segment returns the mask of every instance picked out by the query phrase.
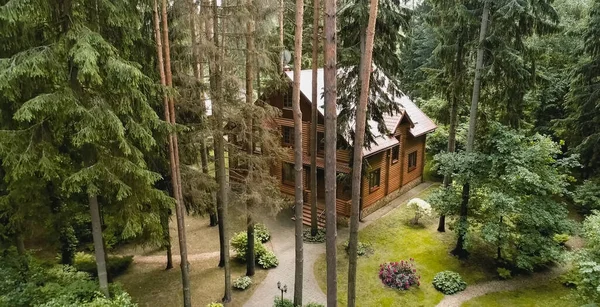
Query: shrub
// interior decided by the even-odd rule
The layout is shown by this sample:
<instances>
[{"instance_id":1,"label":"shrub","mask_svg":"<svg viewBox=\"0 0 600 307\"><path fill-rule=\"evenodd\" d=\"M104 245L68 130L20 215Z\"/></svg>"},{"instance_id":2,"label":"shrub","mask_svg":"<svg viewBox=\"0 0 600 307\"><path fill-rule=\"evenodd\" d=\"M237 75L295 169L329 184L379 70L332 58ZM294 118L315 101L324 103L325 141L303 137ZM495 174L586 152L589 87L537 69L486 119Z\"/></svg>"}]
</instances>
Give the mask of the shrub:
<instances>
[{"instance_id":1,"label":"shrub","mask_svg":"<svg viewBox=\"0 0 600 307\"><path fill-rule=\"evenodd\" d=\"M350 219L348 217L342 216L337 216L336 223L338 227L348 227L350 223Z\"/></svg>"},{"instance_id":2,"label":"shrub","mask_svg":"<svg viewBox=\"0 0 600 307\"><path fill-rule=\"evenodd\" d=\"M120 275L126 271L133 261L133 256L108 256L107 263L107 270L110 276L115 277ZM73 266L79 271L86 272L93 276L97 276L97 267L94 255L88 254L81 252L75 254Z\"/></svg>"},{"instance_id":3,"label":"shrub","mask_svg":"<svg viewBox=\"0 0 600 307\"><path fill-rule=\"evenodd\" d=\"M275 297L274 302L274 307L295 307L292 300L287 299L283 299L279 297Z\"/></svg>"},{"instance_id":4,"label":"shrub","mask_svg":"<svg viewBox=\"0 0 600 307\"><path fill-rule=\"evenodd\" d=\"M584 181L582 185L578 186L574 192L573 200L582 212L586 214L590 213L594 210L600 210L600 177L599 177Z\"/></svg>"},{"instance_id":5,"label":"shrub","mask_svg":"<svg viewBox=\"0 0 600 307\"><path fill-rule=\"evenodd\" d=\"M325 229L318 229L317 234L314 238L311 234L311 229L305 229L303 232L303 236L304 242L313 243L321 243L325 242L326 238L326 233Z\"/></svg>"},{"instance_id":6,"label":"shrub","mask_svg":"<svg viewBox=\"0 0 600 307\"><path fill-rule=\"evenodd\" d=\"M503 279L508 279L512 278L510 270L505 268L497 268L497 272L500 278Z\"/></svg>"},{"instance_id":7,"label":"shrub","mask_svg":"<svg viewBox=\"0 0 600 307\"><path fill-rule=\"evenodd\" d=\"M570 239L570 236L567 234L556 234L553 236L553 240L557 243L562 246L564 246L566 242Z\"/></svg>"},{"instance_id":8,"label":"shrub","mask_svg":"<svg viewBox=\"0 0 600 307\"><path fill-rule=\"evenodd\" d=\"M263 269L267 269L275 267L277 267L279 263L277 258L274 253L270 251L266 251L265 253L261 255L258 259L258 263Z\"/></svg>"},{"instance_id":9,"label":"shrub","mask_svg":"<svg viewBox=\"0 0 600 307\"><path fill-rule=\"evenodd\" d=\"M254 225L255 236L260 242L265 243L269 241L271 237L270 233L265 225L261 223L258 223Z\"/></svg>"},{"instance_id":10,"label":"shrub","mask_svg":"<svg viewBox=\"0 0 600 307\"><path fill-rule=\"evenodd\" d=\"M384 263L380 265L379 276L383 284L387 286L395 289L404 290L408 290L411 286L415 285L420 286L420 276L417 276L414 261L415 260L411 258L409 261L391 262Z\"/></svg>"},{"instance_id":11,"label":"shrub","mask_svg":"<svg viewBox=\"0 0 600 307\"><path fill-rule=\"evenodd\" d=\"M223 307L225 306L221 303L212 302L214 303L210 303L205 307Z\"/></svg>"},{"instance_id":12,"label":"shrub","mask_svg":"<svg viewBox=\"0 0 600 307\"><path fill-rule=\"evenodd\" d=\"M434 278L432 283L435 289L447 295L453 294L462 291L466 288L467 284L466 284L458 273L450 271L444 271L436 274Z\"/></svg>"},{"instance_id":13,"label":"shrub","mask_svg":"<svg viewBox=\"0 0 600 307\"><path fill-rule=\"evenodd\" d=\"M247 244L248 240L247 239L247 232L238 232L232 237L231 241L231 245L234 250L236 254L236 258L241 261L246 262ZM259 241L257 237L255 237L255 253L256 259L258 259L267 252L265 246Z\"/></svg>"},{"instance_id":14,"label":"shrub","mask_svg":"<svg viewBox=\"0 0 600 307\"><path fill-rule=\"evenodd\" d=\"M325 307L325 305L317 303L311 302L312 303L308 303L307 305L304 306L307 307Z\"/></svg>"},{"instance_id":15,"label":"shrub","mask_svg":"<svg viewBox=\"0 0 600 307\"><path fill-rule=\"evenodd\" d=\"M233 287L240 290L244 290L248 288L252 283L252 281L250 277L246 276L242 276L240 277L239 277L233 281Z\"/></svg>"},{"instance_id":16,"label":"shrub","mask_svg":"<svg viewBox=\"0 0 600 307\"><path fill-rule=\"evenodd\" d=\"M364 243L359 241L357 247L357 252L358 256L366 256L373 253L373 249L371 244L367 243ZM349 242L348 240L344 242L343 246L345 249L347 254L349 254Z\"/></svg>"},{"instance_id":17,"label":"shrub","mask_svg":"<svg viewBox=\"0 0 600 307\"><path fill-rule=\"evenodd\" d=\"M414 209L414 217L412 221L415 225L419 223L419 219L423 217L428 217L432 215L432 209L431 205L427 202L419 198L413 198L408 202L407 207L412 209L413 211Z\"/></svg>"}]
</instances>

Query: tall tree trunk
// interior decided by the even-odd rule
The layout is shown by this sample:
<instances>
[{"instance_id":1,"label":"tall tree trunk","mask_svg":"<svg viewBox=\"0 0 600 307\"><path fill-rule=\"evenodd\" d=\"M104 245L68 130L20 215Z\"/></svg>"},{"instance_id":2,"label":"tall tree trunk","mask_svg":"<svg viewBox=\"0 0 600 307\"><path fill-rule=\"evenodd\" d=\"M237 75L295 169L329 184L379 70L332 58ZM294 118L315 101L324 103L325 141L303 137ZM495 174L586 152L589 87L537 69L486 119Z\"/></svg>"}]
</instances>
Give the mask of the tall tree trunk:
<instances>
[{"instance_id":1,"label":"tall tree trunk","mask_svg":"<svg viewBox=\"0 0 600 307\"><path fill-rule=\"evenodd\" d=\"M187 252L185 226L184 222L181 186L181 178L179 170L179 157L176 133L171 133L169 137L169 146L172 184L174 197L176 201L175 205L177 222L178 236L180 251L183 295L184 299L184 306L188 307L191 306L191 298L189 276L189 265L187 259ZM163 26L162 31L162 38L160 31L157 0L154 0L154 25L161 85L171 87L172 85L172 77L170 59L170 50L168 32L167 7L167 0L162 0L161 21ZM176 123L175 118L174 101L166 95L164 96L165 117L166 121L172 125ZM163 47L161 42L163 38L165 43Z\"/></svg>"},{"instance_id":2,"label":"tall tree trunk","mask_svg":"<svg viewBox=\"0 0 600 307\"><path fill-rule=\"evenodd\" d=\"M311 234L313 237L317 235L318 229L318 214L317 199L318 195L317 188L317 167L316 163L318 150L318 132L317 134L318 116L317 104L318 98L318 84L317 80L318 76L317 69L318 71L319 31L320 9L320 0L314 0L313 26L312 73L312 89L311 120L310 139L311 143L310 178L310 183L311 197L310 201L311 205Z\"/></svg>"},{"instance_id":3,"label":"tall tree trunk","mask_svg":"<svg viewBox=\"0 0 600 307\"><path fill-rule=\"evenodd\" d=\"M214 85L212 98L213 102L213 109L214 123L213 131L216 173L216 179L218 186L217 200L219 220L219 229L221 234L222 246L221 251L224 270L224 295L222 301L226 303L231 301L231 274L229 254L229 243L227 222L228 200L228 187L225 164L225 147L223 137L223 109L224 105L222 91L221 63L223 54L223 50L219 42L219 26L217 0L213 0L212 11L213 9L213 39L216 50L212 65L213 69L211 76L214 80L213 85Z\"/></svg>"},{"instance_id":4,"label":"tall tree trunk","mask_svg":"<svg viewBox=\"0 0 600 307\"><path fill-rule=\"evenodd\" d=\"M17 251L20 256L24 256L26 254L26 250L24 242L24 239L21 230L20 231L19 229L15 235L14 239Z\"/></svg>"},{"instance_id":5,"label":"tall tree trunk","mask_svg":"<svg viewBox=\"0 0 600 307\"><path fill-rule=\"evenodd\" d=\"M280 0L279 7L279 35L280 53L279 64L280 72L283 72L284 69L283 52L285 50L284 41L284 11L285 9L284 4L284 0Z\"/></svg>"},{"instance_id":6,"label":"tall tree trunk","mask_svg":"<svg viewBox=\"0 0 600 307\"><path fill-rule=\"evenodd\" d=\"M363 155L362 150L364 142L367 108L368 101L373 47L375 32L375 27L378 11L378 0L371 0L368 25L366 29L366 39L364 51L361 57L361 89L359 99L359 104L356 110L356 121L353 156L352 185L352 197L350 227L349 248L348 290L348 307L356 307L356 279L358 255L357 247L358 241L359 216L362 180L362 165Z\"/></svg>"},{"instance_id":7,"label":"tall tree trunk","mask_svg":"<svg viewBox=\"0 0 600 307\"><path fill-rule=\"evenodd\" d=\"M491 0L485 0L483 10L480 31L479 43L477 51L477 57L474 82L470 112L470 117L466 150L467 154L473 152L477 117L477 112L480 94L482 72L484 56L484 43L486 38L489 16ZM467 222L468 206L470 195L470 183L468 180L463 186L461 207L460 210L460 217L458 229L458 235L456 247L452 250L452 254L457 256L462 259L468 257L468 252L463 248L468 226Z\"/></svg>"},{"instance_id":8,"label":"tall tree trunk","mask_svg":"<svg viewBox=\"0 0 600 307\"><path fill-rule=\"evenodd\" d=\"M336 260L336 240L337 236L336 221L337 216L336 211L336 156L337 134L337 115L336 110L337 88L337 83L336 76L337 72L336 55L337 51L336 44L336 21L337 5L336 0L325 0L324 37L325 35L324 48L324 85L325 91L324 95L325 107L325 194L326 216L326 252L327 274L327 306L332 307L337 305L337 283Z\"/></svg>"},{"instance_id":9,"label":"tall tree trunk","mask_svg":"<svg viewBox=\"0 0 600 307\"><path fill-rule=\"evenodd\" d=\"M304 203L303 196L303 169L302 118L302 113L300 107L300 85L301 71L302 47L304 0L296 0L295 23L294 56L294 74L292 99L293 107L294 129L294 140L295 198L295 271L294 294L294 306L302 306L303 278L303 207Z\"/></svg>"},{"instance_id":10,"label":"tall tree trunk","mask_svg":"<svg viewBox=\"0 0 600 307\"><path fill-rule=\"evenodd\" d=\"M170 209L165 209L167 210L162 210L164 211L160 213L160 217L163 234L164 246L166 249L167 259L166 270L172 269L173 267L172 251L171 240L169 229L169 225Z\"/></svg>"},{"instance_id":11,"label":"tall tree trunk","mask_svg":"<svg viewBox=\"0 0 600 307\"><path fill-rule=\"evenodd\" d=\"M456 148L456 133L458 118L458 111L460 99L460 95L462 92L462 66L464 59L464 55L463 51L464 45L461 38L459 38L457 50L457 55L454 74L455 81L457 85L455 89L452 90L451 99L449 132L447 150L451 153L455 152ZM445 232L445 214L440 215L437 231L440 232ZM447 173L444 177L443 184L444 188L448 188L452 183L452 177Z\"/></svg>"},{"instance_id":12,"label":"tall tree trunk","mask_svg":"<svg viewBox=\"0 0 600 307\"><path fill-rule=\"evenodd\" d=\"M247 9L251 13L247 22L246 45L246 70L245 74L246 80L246 103L250 105L254 103L253 97L254 69L253 65L256 63L255 58L255 50L254 33L255 29L254 22L254 6L252 0L247 0ZM249 199L246 203L247 217L247 267L246 276L252 276L255 274L255 241L254 224L252 216L252 203ZM251 158L253 154L253 122L250 117L248 120L248 131L246 139L247 154L250 157L247 161L247 171L246 182L252 182L253 167Z\"/></svg>"},{"instance_id":13,"label":"tall tree trunk","mask_svg":"<svg viewBox=\"0 0 600 307\"><path fill-rule=\"evenodd\" d=\"M108 278L106 260L105 253L100 216L98 201L96 196L90 196L88 198L91 217L93 241L99 282L102 293L108 298L110 297L108 286Z\"/></svg>"}]
</instances>

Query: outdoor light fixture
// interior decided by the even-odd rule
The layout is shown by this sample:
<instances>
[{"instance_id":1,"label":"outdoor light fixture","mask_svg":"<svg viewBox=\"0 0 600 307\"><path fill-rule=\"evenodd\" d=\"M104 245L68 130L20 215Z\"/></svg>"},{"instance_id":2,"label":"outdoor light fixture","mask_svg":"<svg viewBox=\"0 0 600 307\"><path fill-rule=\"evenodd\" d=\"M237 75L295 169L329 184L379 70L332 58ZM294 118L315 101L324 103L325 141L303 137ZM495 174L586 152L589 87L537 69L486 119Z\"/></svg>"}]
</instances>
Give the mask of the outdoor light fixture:
<instances>
[{"instance_id":1,"label":"outdoor light fixture","mask_svg":"<svg viewBox=\"0 0 600 307\"><path fill-rule=\"evenodd\" d=\"M278 280L277 285L278 288L281 292L281 302L283 302L284 296L283 298L284 293L287 293L287 285L283 285L285 286L281 287L281 282L279 281Z\"/></svg>"}]
</instances>

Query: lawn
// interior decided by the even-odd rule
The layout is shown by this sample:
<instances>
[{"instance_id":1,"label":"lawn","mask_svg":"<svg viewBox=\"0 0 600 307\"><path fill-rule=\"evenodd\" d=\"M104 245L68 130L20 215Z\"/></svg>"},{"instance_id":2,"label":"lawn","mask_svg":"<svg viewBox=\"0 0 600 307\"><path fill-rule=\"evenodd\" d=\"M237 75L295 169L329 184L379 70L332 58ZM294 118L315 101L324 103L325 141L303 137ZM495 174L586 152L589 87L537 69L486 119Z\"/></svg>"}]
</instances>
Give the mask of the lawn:
<instances>
[{"instance_id":1,"label":"lawn","mask_svg":"<svg viewBox=\"0 0 600 307\"><path fill-rule=\"evenodd\" d=\"M183 306L180 270L178 264L173 270L164 271L164 264L138 264L134 263L125 275L118 277L116 281L122 283L124 288L141 307L150 306ZM224 280L223 269L217 267L218 258L191 262L190 280L193 306L203 306L213 302L221 301L224 291ZM267 270L263 270L257 267L256 274L252 279L254 284L248 289L244 291L233 290L232 303L228 306L242 306L250 297L258 285L267 276ZM232 260L232 281L236 278L245 274L245 265Z\"/></svg>"},{"instance_id":2,"label":"lawn","mask_svg":"<svg viewBox=\"0 0 600 307\"><path fill-rule=\"evenodd\" d=\"M408 222L412 217L411 212L403 205L359 232L359 240L373 245L374 253L366 258L359 258L357 277L357 306L434 306L443 298L443 294L435 290L431 284L434 276L438 271L449 270L459 272L469 284L492 279L495 268L488 266L494 262L480 259L476 256L472 256L468 262L460 262L449 254L454 238L453 232L440 233L436 231L437 219L433 218L423 220L423 227L415 227ZM407 260L414 257L417 267L417 272L421 277L421 286L407 291L394 290L383 286L378 277L379 264L386 262ZM347 303L347 281L348 259L344 249L339 241L337 262L338 278L338 294L339 304L344 307ZM315 265L314 271L320 287L326 291L326 267L324 254ZM434 186L420 193L418 197L423 198L433 190Z\"/></svg>"},{"instance_id":3,"label":"lawn","mask_svg":"<svg viewBox=\"0 0 600 307\"><path fill-rule=\"evenodd\" d=\"M491 293L471 300L462 305L464 307L474 307L479 306L492 307L517 306L521 307L532 306L542 306L547 307L558 306L562 307L579 306L572 300L568 296L572 290L564 286L557 280L553 280L548 283L538 287L523 289L515 291Z\"/></svg>"}]
</instances>

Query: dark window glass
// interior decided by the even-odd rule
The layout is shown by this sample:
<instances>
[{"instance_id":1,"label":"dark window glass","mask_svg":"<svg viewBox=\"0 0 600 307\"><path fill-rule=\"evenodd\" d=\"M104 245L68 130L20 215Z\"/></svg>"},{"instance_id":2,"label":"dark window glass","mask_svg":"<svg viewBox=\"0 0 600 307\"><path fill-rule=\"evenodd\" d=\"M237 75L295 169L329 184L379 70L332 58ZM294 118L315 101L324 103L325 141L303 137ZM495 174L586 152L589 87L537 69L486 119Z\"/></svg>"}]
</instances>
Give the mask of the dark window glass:
<instances>
[{"instance_id":1,"label":"dark window glass","mask_svg":"<svg viewBox=\"0 0 600 307\"><path fill-rule=\"evenodd\" d=\"M293 146L294 144L294 128L292 127L288 127L284 126L283 128L282 126L282 137L283 135L282 141L282 145L287 146Z\"/></svg>"},{"instance_id":2,"label":"dark window glass","mask_svg":"<svg viewBox=\"0 0 600 307\"><path fill-rule=\"evenodd\" d=\"M325 148L325 144L324 133L320 132L318 132L317 135L317 147L319 152L323 152Z\"/></svg>"},{"instance_id":3,"label":"dark window glass","mask_svg":"<svg viewBox=\"0 0 600 307\"><path fill-rule=\"evenodd\" d=\"M283 163L282 166L282 183L290 185L294 185L295 179L294 168L293 164L289 163Z\"/></svg>"},{"instance_id":4,"label":"dark window glass","mask_svg":"<svg viewBox=\"0 0 600 307\"><path fill-rule=\"evenodd\" d=\"M293 105L292 104L292 91L290 88L284 95L283 107L287 109L291 109Z\"/></svg>"},{"instance_id":5,"label":"dark window glass","mask_svg":"<svg viewBox=\"0 0 600 307\"><path fill-rule=\"evenodd\" d=\"M416 168L417 164L417 151L414 151L408 155L408 170L410 171Z\"/></svg>"},{"instance_id":6,"label":"dark window glass","mask_svg":"<svg viewBox=\"0 0 600 307\"><path fill-rule=\"evenodd\" d=\"M392 148L392 164L397 163L399 159L399 146L396 146Z\"/></svg>"},{"instance_id":7,"label":"dark window glass","mask_svg":"<svg viewBox=\"0 0 600 307\"><path fill-rule=\"evenodd\" d=\"M379 188L380 184L380 169L378 169L371 171L369 174L369 190L372 191L376 190Z\"/></svg>"}]
</instances>

